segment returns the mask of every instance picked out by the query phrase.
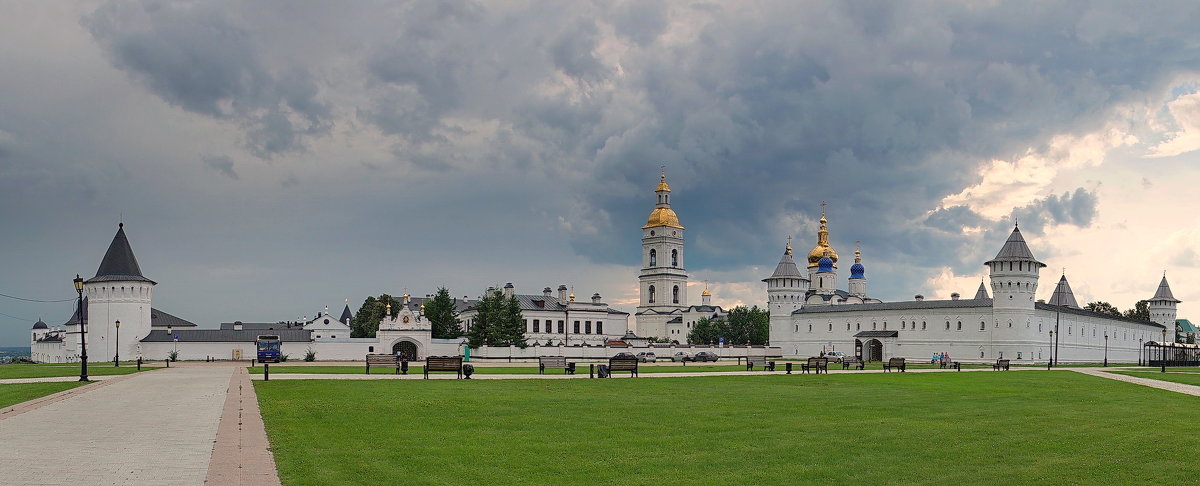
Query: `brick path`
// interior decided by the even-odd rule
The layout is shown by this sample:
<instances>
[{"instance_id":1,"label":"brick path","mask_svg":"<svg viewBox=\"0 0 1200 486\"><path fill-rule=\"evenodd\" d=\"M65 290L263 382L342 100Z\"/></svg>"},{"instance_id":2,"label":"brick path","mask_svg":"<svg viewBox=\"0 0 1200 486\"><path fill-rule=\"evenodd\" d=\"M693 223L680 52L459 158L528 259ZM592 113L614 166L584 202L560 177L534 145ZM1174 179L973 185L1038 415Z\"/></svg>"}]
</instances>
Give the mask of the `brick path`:
<instances>
[{"instance_id":1,"label":"brick path","mask_svg":"<svg viewBox=\"0 0 1200 486\"><path fill-rule=\"evenodd\" d=\"M200 485L204 483L214 446L214 442L234 367L181 367L131 375L126 379L107 381L98 386L88 385L87 390L24 412L0 418L0 443L8 445L0 459L0 482L11 484L81 485L106 484Z\"/></svg>"}]
</instances>

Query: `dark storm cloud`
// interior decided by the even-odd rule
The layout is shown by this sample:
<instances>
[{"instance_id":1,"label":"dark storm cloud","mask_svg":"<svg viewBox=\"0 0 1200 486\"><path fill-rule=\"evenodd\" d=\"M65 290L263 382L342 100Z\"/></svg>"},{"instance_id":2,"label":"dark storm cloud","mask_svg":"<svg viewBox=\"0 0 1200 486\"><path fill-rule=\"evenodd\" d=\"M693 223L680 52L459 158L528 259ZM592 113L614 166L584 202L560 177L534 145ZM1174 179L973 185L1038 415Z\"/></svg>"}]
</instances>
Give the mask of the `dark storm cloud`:
<instances>
[{"instance_id":1,"label":"dark storm cloud","mask_svg":"<svg viewBox=\"0 0 1200 486\"><path fill-rule=\"evenodd\" d=\"M228 4L199 4L168 2L117 2L106 5L82 20L117 65L166 101L191 112L237 122L248 129L246 143L254 154L265 157L303 147L301 136L327 133L332 113L328 104L318 99L318 85L307 71L297 66L272 66L260 52L263 33L254 31L252 26L231 17L238 9Z\"/></svg>"},{"instance_id":2,"label":"dark storm cloud","mask_svg":"<svg viewBox=\"0 0 1200 486\"><path fill-rule=\"evenodd\" d=\"M220 174L233 180L238 180L239 176L235 170L233 160L227 156L216 156L208 155L201 158L205 166L216 171Z\"/></svg>"},{"instance_id":3,"label":"dark storm cloud","mask_svg":"<svg viewBox=\"0 0 1200 486\"><path fill-rule=\"evenodd\" d=\"M1044 232L1047 225L1056 224L1065 224L1083 227L1089 226L1096 215L1097 198L1093 192L1089 192L1082 188L1078 188L1073 192L1065 192L1060 195L1052 194L1042 199L1020 208L1016 208L1013 215L1017 222L1021 224L1023 231L1035 234L1040 234Z\"/></svg>"}]
</instances>

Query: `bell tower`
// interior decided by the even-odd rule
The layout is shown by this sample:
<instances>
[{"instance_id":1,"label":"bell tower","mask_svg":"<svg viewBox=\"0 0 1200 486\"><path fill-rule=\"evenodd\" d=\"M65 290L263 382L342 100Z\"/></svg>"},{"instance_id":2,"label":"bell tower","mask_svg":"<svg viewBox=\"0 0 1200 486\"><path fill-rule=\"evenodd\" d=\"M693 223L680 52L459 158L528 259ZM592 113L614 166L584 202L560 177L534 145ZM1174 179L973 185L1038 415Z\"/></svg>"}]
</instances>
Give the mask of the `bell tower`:
<instances>
[{"instance_id":1,"label":"bell tower","mask_svg":"<svg viewBox=\"0 0 1200 486\"><path fill-rule=\"evenodd\" d=\"M688 276L684 266L684 229L670 204L671 190L665 179L664 171L656 188L656 204L643 228L642 243L643 264L639 276L640 298L637 314L637 331L644 336L664 337L684 341L687 336L666 336L666 322L687 307L687 284Z\"/></svg>"}]
</instances>

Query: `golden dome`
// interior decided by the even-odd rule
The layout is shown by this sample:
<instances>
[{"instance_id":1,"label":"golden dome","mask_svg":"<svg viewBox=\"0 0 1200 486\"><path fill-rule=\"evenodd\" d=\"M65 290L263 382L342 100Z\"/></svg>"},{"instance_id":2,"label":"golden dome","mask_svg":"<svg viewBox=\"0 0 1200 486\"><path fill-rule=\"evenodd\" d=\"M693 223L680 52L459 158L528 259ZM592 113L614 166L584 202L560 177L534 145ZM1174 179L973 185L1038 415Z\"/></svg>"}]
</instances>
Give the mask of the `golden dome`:
<instances>
[{"instance_id":1,"label":"golden dome","mask_svg":"<svg viewBox=\"0 0 1200 486\"><path fill-rule=\"evenodd\" d=\"M658 226L667 226L681 229L685 229L680 223L676 214L670 207L661 207L653 209L650 214L647 223L643 228L648 228Z\"/></svg>"},{"instance_id":2,"label":"golden dome","mask_svg":"<svg viewBox=\"0 0 1200 486\"><path fill-rule=\"evenodd\" d=\"M704 296L710 296L712 295L710 291L706 288L702 293L701 295Z\"/></svg>"},{"instance_id":3,"label":"golden dome","mask_svg":"<svg viewBox=\"0 0 1200 486\"><path fill-rule=\"evenodd\" d=\"M670 192L669 185L665 181L665 172L660 174L660 182L656 187L655 191L663 191Z\"/></svg>"},{"instance_id":4,"label":"golden dome","mask_svg":"<svg viewBox=\"0 0 1200 486\"><path fill-rule=\"evenodd\" d=\"M808 255L808 268L817 267L820 259L825 256L827 250L836 267L838 259L837 252L829 245L828 238L827 220L824 213L824 203L822 203L822 216L819 221L820 223L820 228L818 232L818 241L816 246L812 249Z\"/></svg>"}]
</instances>

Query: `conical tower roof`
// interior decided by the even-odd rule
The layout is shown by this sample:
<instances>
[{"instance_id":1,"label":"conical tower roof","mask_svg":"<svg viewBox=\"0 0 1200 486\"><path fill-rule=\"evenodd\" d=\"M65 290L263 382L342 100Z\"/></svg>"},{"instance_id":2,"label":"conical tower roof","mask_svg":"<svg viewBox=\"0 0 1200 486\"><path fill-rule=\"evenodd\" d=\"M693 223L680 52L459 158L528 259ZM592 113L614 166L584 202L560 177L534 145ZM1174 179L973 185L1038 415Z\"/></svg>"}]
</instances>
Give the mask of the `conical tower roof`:
<instances>
[{"instance_id":1,"label":"conical tower roof","mask_svg":"<svg viewBox=\"0 0 1200 486\"><path fill-rule=\"evenodd\" d=\"M1078 304L1069 285L1069 284L1064 274L1060 279L1048 303L1054 305L1069 307L1074 308L1079 308Z\"/></svg>"},{"instance_id":2,"label":"conical tower roof","mask_svg":"<svg viewBox=\"0 0 1200 486\"><path fill-rule=\"evenodd\" d=\"M344 323L348 320L353 320L353 315L347 303L339 320Z\"/></svg>"},{"instance_id":3,"label":"conical tower roof","mask_svg":"<svg viewBox=\"0 0 1200 486\"><path fill-rule=\"evenodd\" d=\"M1018 227L1014 227L1014 229L998 253L991 261L985 262L985 265L995 262L1024 261L1032 262L1045 268L1045 264L1039 261L1033 256Z\"/></svg>"},{"instance_id":4,"label":"conical tower roof","mask_svg":"<svg viewBox=\"0 0 1200 486\"><path fill-rule=\"evenodd\" d=\"M792 247L789 243L774 272L771 276L763 280L764 282L776 278L797 278L807 280L807 277L802 274L793 260L792 251Z\"/></svg>"},{"instance_id":5,"label":"conical tower roof","mask_svg":"<svg viewBox=\"0 0 1200 486\"><path fill-rule=\"evenodd\" d=\"M87 282L124 281L141 281L155 283L143 275L123 230L123 223L121 223L118 230L105 255L95 276Z\"/></svg>"},{"instance_id":6,"label":"conical tower roof","mask_svg":"<svg viewBox=\"0 0 1200 486\"><path fill-rule=\"evenodd\" d=\"M1153 297L1149 300L1164 300L1178 303L1182 302L1174 297L1164 274L1161 280L1157 290Z\"/></svg>"},{"instance_id":7,"label":"conical tower roof","mask_svg":"<svg viewBox=\"0 0 1200 486\"><path fill-rule=\"evenodd\" d=\"M81 312L83 319L87 319L88 315L88 297L85 296L82 300L82 309L78 304L72 316L64 325L78 325L81 321L80 316Z\"/></svg>"},{"instance_id":8,"label":"conical tower roof","mask_svg":"<svg viewBox=\"0 0 1200 486\"><path fill-rule=\"evenodd\" d=\"M976 294L975 293L974 299L986 299L990 298L986 288L982 279L981 282Z\"/></svg>"}]
</instances>

